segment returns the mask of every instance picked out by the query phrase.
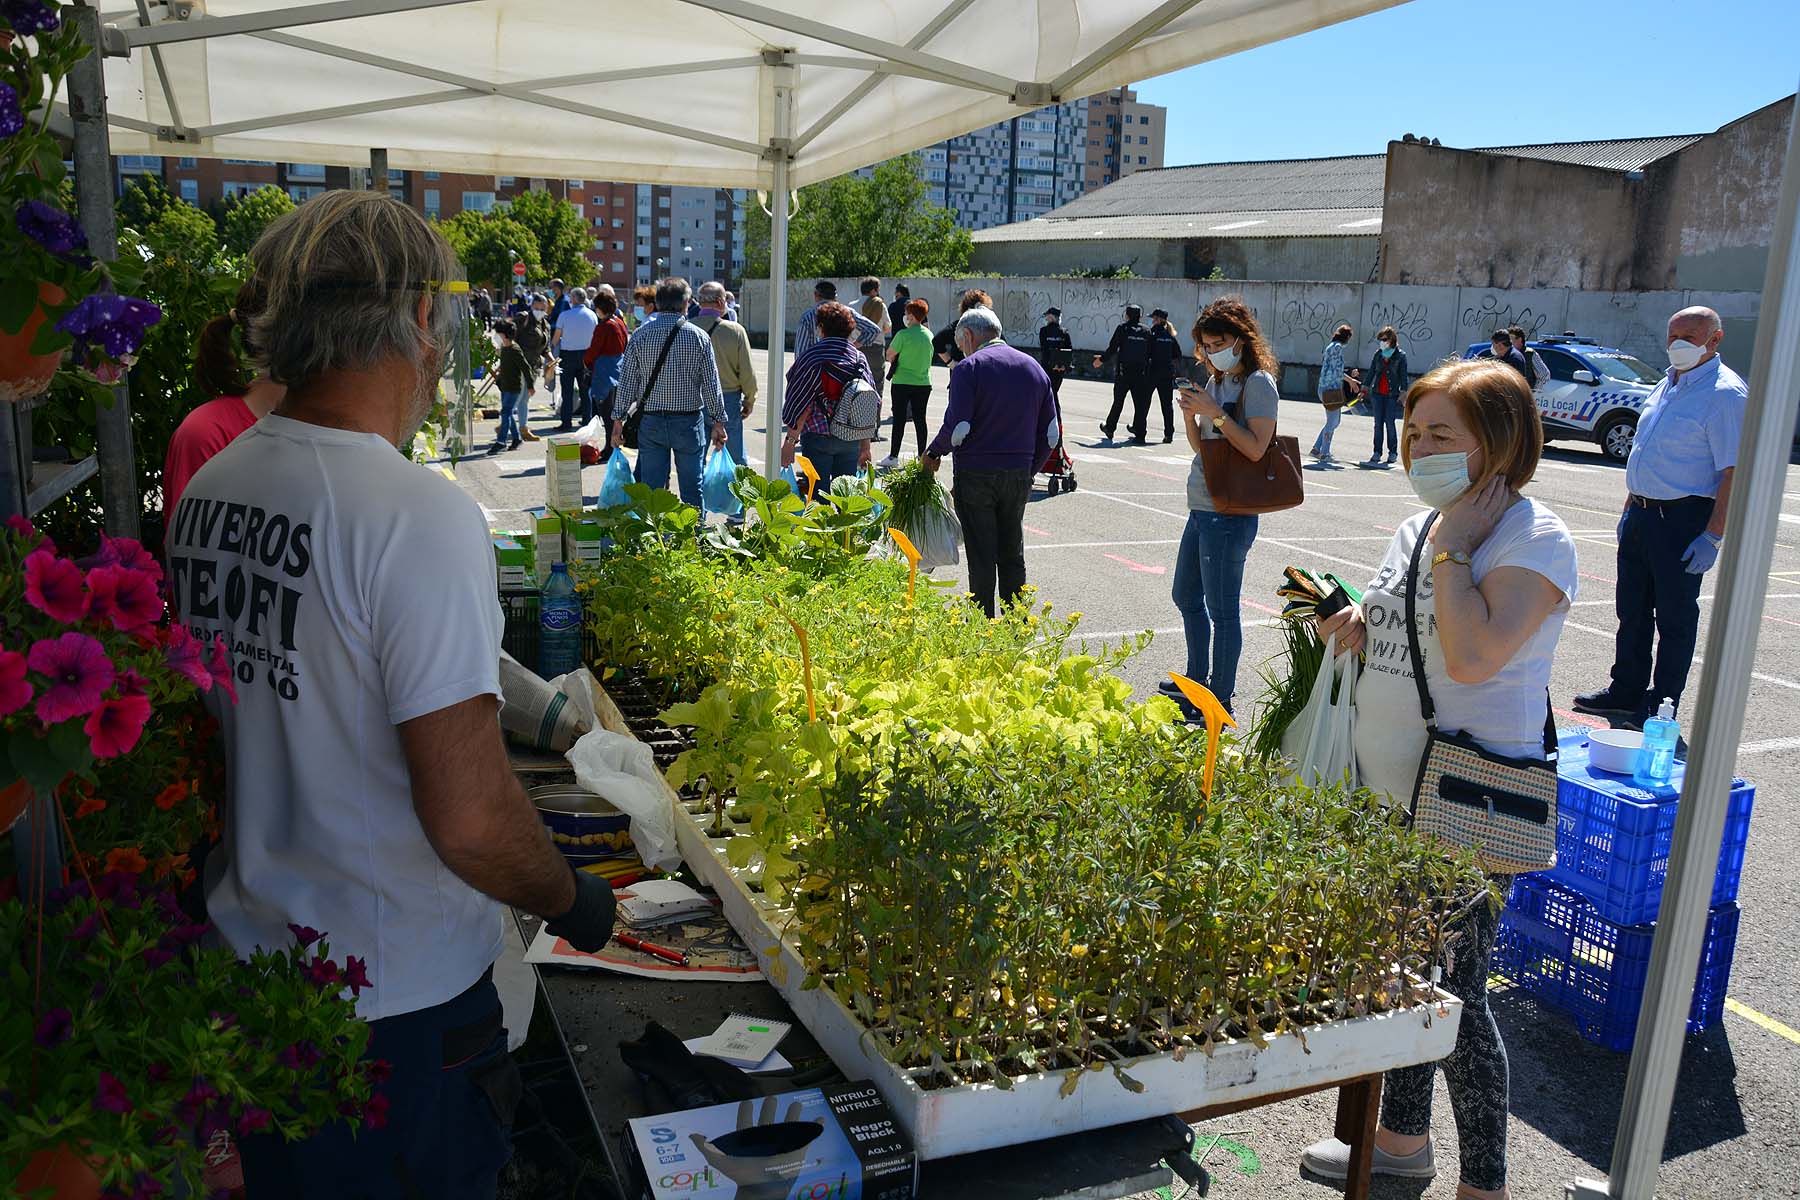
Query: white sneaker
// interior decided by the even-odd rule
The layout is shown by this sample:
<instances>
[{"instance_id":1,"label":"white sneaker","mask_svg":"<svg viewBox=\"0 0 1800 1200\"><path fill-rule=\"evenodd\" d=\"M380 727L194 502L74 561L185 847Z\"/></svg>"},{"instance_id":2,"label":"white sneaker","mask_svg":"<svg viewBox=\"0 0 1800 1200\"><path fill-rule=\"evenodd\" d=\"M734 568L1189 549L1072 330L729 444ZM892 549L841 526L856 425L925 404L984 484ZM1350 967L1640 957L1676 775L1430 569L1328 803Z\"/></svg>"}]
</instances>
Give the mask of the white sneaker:
<instances>
[{"instance_id":1,"label":"white sneaker","mask_svg":"<svg viewBox=\"0 0 1800 1200\"><path fill-rule=\"evenodd\" d=\"M879 461L876 465L878 470L888 470L896 468L900 465L900 459L894 455L890 454Z\"/></svg>"},{"instance_id":2,"label":"white sneaker","mask_svg":"<svg viewBox=\"0 0 1800 1200\"><path fill-rule=\"evenodd\" d=\"M1430 1179L1436 1176L1432 1143L1428 1140L1418 1151L1404 1157L1387 1154L1377 1146L1372 1147L1372 1174L1421 1179ZM1310 1145L1302 1154L1301 1165L1307 1171L1330 1180L1346 1180L1349 1173L1350 1147L1334 1137Z\"/></svg>"}]
</instances>

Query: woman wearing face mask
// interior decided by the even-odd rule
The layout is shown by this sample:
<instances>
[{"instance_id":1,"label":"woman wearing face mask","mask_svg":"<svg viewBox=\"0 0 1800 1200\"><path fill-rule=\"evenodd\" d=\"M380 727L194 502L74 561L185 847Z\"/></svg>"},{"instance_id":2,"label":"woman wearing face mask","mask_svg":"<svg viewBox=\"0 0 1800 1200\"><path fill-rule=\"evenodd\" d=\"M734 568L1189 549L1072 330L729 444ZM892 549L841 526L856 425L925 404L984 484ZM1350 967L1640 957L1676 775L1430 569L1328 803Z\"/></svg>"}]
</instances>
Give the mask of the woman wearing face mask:
<instances>
[{"instance_id":1,"label":"woman wearing face mask","mask_svg":"<svg viewBox=\"0 0 1800 1200\"><path fill-rule=\"evenodd\" d=\"M1377 334L1378 348L1372 358L1365 384L1365 397L1370 414L1374 419L1374 448L1371 458L1363 465L1371 467L1394 464L1398 453L1395 424L1408 384L1408 367L1406 355L1398 347L1397 334L1393 326L1384 326ZM1383 459L1384 439L1386 447L1385 463Z\"/></svg>"},{"instance_id":2,"label":"woman wearing face mask","mask_svg":"<svg viewBox=\"0 0 1800 1200\"><path fill-rule=\"evenodd\" d=\"M926 411L931 391L930 365L933 353L933 334L925 325L929 312L928 302L922 299L907 300L904 306L904 328L893 335L887 351L893 408L890 453L877 465L884 470L898 466L909 413L914 427L919 456L924 457L927 439Z\"/></svg>"},{"instance_id":3,"label":"woman wearing face mask","mask_svg":"<svg viewBox=\"0 0 1800 1200\"><path fill-rule=\"evenodd\" d=\"M1245 559L1258 531L1258 516L1217 513L1206 480L1200 449L1203 440L1222 439L1250 461L1260 460L1274 435L1278 402L1276 358L1246 304L1238 297L1225 297L1206 306L1193 325L1197 361L1205 375L1204 391L1183 380L1180 402L1188 444L1195 454L1186 487L1190 514L1180 543L1173 584L1173 598L1182 615L1187 649L1186 676L1206 687L1230 711L1242 645L1240 606ZM1171 681L1159 686L1167 694L1180 697Z\"/></svg>"},{"instance_id":4,"label":"woman wearing face mask","mask_svg":"<svg viewBox=\"0 0 1800 1200\"><path fill-rule=\"evenodd\" d=\"M1444 364L1423 375L1406 394L1403 457L1415 493L1434 510L1411 517L1398 529L1362 602L1321 622L1320 633L1335 637L1339 652L1363 652L1365 664L1357 687L1355 749L1363 783L1396 804L1409 806L1427 738L1406 631L1407 578L1417 540L1425 536L1414 600L1420 646L1439 731L1465 733L1491 753L1514 758L1543 758L1551 663L1577 584L1576 548L1563 521L1545 505L1520 494L1539 463L1543 435L1532 393L1511 365L1474 359ZM1497 904L1482 902L1446 926L1442 985L1465 1003L1455 1048L1443 1065L1461 1150L1459 1200L1505 1200L1508 1093L1507 1056L1486 1000L1488 964L1499 916ZM1436 1173L1429 1136L1434 1067L1429 1064L1387 1073L1374 1155L1374 1173L1427 1179ZM1308 1148L1302 1164L1318 1175L1341 1179L1347 1174L1348 1147L1333 1138ZM1492 876L1502 890L1511 877Z\"/></svg>"}]
</instances>

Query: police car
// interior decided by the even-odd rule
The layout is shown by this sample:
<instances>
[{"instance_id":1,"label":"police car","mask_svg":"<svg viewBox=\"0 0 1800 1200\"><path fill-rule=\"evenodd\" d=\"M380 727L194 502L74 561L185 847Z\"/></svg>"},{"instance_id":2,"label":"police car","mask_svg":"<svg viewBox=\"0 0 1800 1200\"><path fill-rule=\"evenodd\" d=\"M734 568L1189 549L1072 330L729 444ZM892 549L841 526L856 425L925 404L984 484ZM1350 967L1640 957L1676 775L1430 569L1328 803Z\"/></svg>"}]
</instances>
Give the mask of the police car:
<instances>
[{"instance_id":1,"label":"police car","mask_svg":"<svg viewBox=\"0 0 1800 1200\"><path fill-rule=\"evenodd\" d=\"M1550 381L1535 391L1546 440L1589 440L1598 444L1609 461L1624 462L1629 455L1641 409L1664 373L1622 350L1601 346L1593 339L1566 334L1529 342L1550 371ZM1482 342L1467 347L1465 358L1490 357L1490 343Z\"/></svg>"}]
</instances>

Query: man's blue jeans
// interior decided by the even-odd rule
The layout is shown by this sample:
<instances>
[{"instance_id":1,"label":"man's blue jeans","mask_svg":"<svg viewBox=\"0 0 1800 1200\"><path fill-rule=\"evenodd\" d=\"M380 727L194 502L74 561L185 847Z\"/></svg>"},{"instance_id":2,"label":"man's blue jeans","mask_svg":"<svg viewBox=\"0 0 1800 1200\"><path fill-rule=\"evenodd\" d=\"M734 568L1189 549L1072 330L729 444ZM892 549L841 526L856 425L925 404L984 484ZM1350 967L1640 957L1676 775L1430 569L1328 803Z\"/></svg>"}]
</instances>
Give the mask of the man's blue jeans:
<instances>
[{"instance_id":1,"label":"man's blue jeans","mask_svg":"<svg viewBox=\"0 0 1800 1200\"><path fill-rule=\"evenodd\" d=\"M1173 583L1173 598L1182 615L1187 647L1187 677L1207 687L1229 711L1231 706L1242 648L1241 595L1246 557L1258 530L1258 517L1196 510L1191 511L1180 543Z\"/></svg>"},{"instance_id":2,"label":"man's blue jeans","mask_svg":"<svg viewBox=\"0 0 1800 1200\"><path fill-rule=\"evenodd\" d=\"M705 410L684 413L644 412L638 431L637 481L654 488L667 489L672 457L680 496L684 503L697 507L701 504L700 476L706 441Z\"/></svg>"},{"instance_id":3,"label":"man's blue jeans","mask_svg":"<svg viewBox=\"0 0 1800 1200\"><path fill-rule=\"evenodd\" d=\"M832 479L840 475L855 475L858 469L861 447L859 443L844 440L827 433L802 432L798 449L812 464L819 477L813 495L817 497L829 492ZM803 481L801 485L803 494L805 486Z\"/></svg>"},{"instance_id":4,"label":"man's blue jeans","mask_svg":"<svg viewBox=\"0 0 1800 1200\"><path fill-rule=\"evenodd\" d=\"M577 350L559 350L559 360L561 403L559 415L562 428L568 428L575 417L579 416L583 424L593 416L593 404L588 393L586 368L584 362L586 349Z\"/></svg>"},{"instance_id":5,"label":"man's blue jeans","mask_svg":"<svg viewBox=\"0 0 1800 1200\"><path fill-rule=\"evenodd\" d=\"M521 435L522 419L519 402L523 395L522 391L504 391L500 391L500 417L496 435L496 443L508 443L519 439Z\"/></svg>"}]
</instances>

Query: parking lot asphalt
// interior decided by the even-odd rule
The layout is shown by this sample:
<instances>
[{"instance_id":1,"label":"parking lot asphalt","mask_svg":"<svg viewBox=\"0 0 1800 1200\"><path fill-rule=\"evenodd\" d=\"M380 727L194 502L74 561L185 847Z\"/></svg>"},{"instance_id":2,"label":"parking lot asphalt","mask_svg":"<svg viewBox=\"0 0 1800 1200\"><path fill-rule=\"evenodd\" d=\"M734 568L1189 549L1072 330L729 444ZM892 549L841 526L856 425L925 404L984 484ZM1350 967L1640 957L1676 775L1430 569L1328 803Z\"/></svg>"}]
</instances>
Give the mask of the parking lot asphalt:
<instances>
[{"instance_id":1,"label":"parking lot asphalt","mask_svg":"<svg viewBox=\"0 0 1800 1200\"><path fill-rule=\"evenodd\" d=\"M1800 654L1800 469L1790 468L1761 622L1732 634L1757 639L1756 665L1736 771L1756 785L1756 802L1739 898L1743 912L1729 992L1733 1005L1717 1026L1687 1040L1658 1194L1668 1197L1800 1197L1800 872ZM1169 594L1185 508L1188 455L1183 444L1106 444L1097 428L1111 402L1111 384L1070 379L1062 390L1065 425L1080 487L1074 492L1049 497L1040 476L1025 518L1028 580L1059 611L1079 610L1088 636L1114 642L1150 629L1153 641L1120 672L1143 695L1186 661L1180 621ZM1491 998L1511 1059L1511 1186L1514 1197L1557 1197L1575 1177L1603 1178L1608 1167L1629 1059L1583 1041L1566 1019L1517 990L1498 985ZM1332 571L1359 585L1371 577L1395 526L1420 508L1400 470L1308 465L1304 506L1263 517L1247 565L1243 601L1245 632L1238 710L1247 712L1259 691L1258 671L1280 651L1275 589L1287 564ZM1559 726L1594 723L1569 709L1572 695L1605 684L1613 654L1615 527L1624 499L1624 473L1590 444L1554 443L1528 492L1557 511L1575 535L1580 585L1553 667L1552 694ZM1331 1129L1332 1101L1317 1096L1247 1113L1205 1126L1199 1146L1219 1132L1250 1153L1239 1157L1215 1147L1213 1196L1299 1198L1326 1195L1328 1186L1299 1176L1299 1150ZM542 446L528 444L517 452L465 460L452 469L457 480L500 521L544 502ZM1452 1197L1455 1189L1455 1131L1440 1075L1434 1127L1440 1175L1434 1182L1377 1180L1376 1197ZM1323 423L1316 403L1283 401L1278 422L1306 448ZM1361 459L1371 447L1371 422L1353 413L1336 434L1340 458ZM763 406L745 424L751 464L760 467ZM935 368L930 429L942 418L948 371ZM1702 588L1701 659L1709 632L1715 571ZM600 484L600 469L585 472L589 504ZM1163 432L1153 405L1152 438Z\"/></svg>"}]
</instances>

